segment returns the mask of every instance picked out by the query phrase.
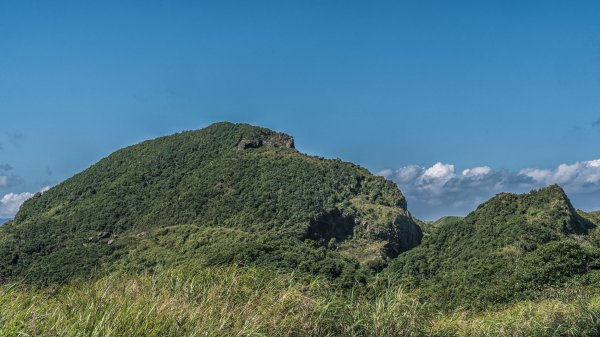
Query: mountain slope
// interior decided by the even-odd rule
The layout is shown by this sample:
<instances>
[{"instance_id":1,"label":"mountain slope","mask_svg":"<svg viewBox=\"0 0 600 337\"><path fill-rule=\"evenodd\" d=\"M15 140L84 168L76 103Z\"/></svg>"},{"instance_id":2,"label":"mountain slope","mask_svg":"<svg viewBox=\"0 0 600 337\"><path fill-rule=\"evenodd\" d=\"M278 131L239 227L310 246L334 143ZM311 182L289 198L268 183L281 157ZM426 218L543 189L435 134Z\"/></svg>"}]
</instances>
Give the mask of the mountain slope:
<instances>
[{"instance_id":1,"label":"mountain slope","mask_svg":"<svg viewBox=\"0 0 600 337\"><path fill-rule=\"evenodd\" d=\"M597 226L600 226L600 211L585 212L580 210L577 210L578 214L586 220L591 222Z\"/></svg>"},{"instance_id":2,"label":"mountain slope","mask_svg":"<svg viewBox=\"0 0 600 337\"><path fill-rule=\"evenodd\" d=\"M145 142L118 151L48 191L37 195L25 203L13 221L0 229L0 277L6 279L18 277L41 283L60 282L98 270L119 268L134 269L154 269L166 264L220 264L233 262L258 264L279 269L292 269L339 279L348 284L360 279L371 270L380 270L392 257L419 244L422 234L407 211L405 198L394 184L353 164L303 155L294 149L293 139L287 135L244 124L218 123L201 130L186 132Z\"/></svg>"},{"instance_id":3,"label":"mountain slope","mask_svg":"<svg viewBox=\"0 0 600 337\"><path fill-rule=\"evenodd\" d=\"M454 223L459 221L463 219L465 217L459 216L444 216L444 217L432 222L432 226L435 227L439 227L443 225Z\"/></svg>"},{"instance_id":4,"label":"mountain slope","mask_svg":"<svg viewBox=\"0 0 600 337\"><path fill-rule=\"evenodd\" d=\"M444 225L455 223L463 219L465 217L457 216L445 216L433 221L421 221L418 223L419 225L422 229L425 235L427 235L432 231Z\"/></svg>"},{"instance_id":5,"label":"mountain slope","mask_svg":"<svg viewBox=\"0 0 600 337\"><path fill-rule=\"evenodd\" d=\"M564 287L571 282L581 285L593 285L600 280L598 269L600 265L596 225L582 217L576 212L562 189L556 185L523 195L502 193L483 204L465 218L457 222L443 224L424 239L422 245L402 255L389 266L388 273L396 280L416 289L446 306L466 306L483 307L535 296L540 291L554 287Z\"/></svg>"}]
</instances>

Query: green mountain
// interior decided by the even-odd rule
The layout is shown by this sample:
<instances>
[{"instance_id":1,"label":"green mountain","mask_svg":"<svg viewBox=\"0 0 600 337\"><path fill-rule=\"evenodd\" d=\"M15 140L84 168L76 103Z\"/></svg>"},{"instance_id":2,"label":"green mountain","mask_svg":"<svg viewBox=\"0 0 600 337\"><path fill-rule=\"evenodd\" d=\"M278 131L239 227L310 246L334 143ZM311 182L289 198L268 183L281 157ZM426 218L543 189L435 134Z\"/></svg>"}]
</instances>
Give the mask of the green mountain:
<instances>
[{"instance_id":1,"label":"green mountain","mask_svg":"<svg viewBox=\"0 0 600 337\"><path fill-rule=\"evenodd\" d=\"M582 217L591 222L597 226L600 226L600 211L585 212L581 210L577 210L578 214Z\"/></svg>"},{"instance_id":2,"label":"green mountain","mask_svg":"<svg viewBox=\"0 0 600 337\"><path fill-rule=\"evenodd\" d=\"M455 223L465 218L461 216L445 216L441 218L437 220L436 220L431 223L432 227L436 228L441 226L443 225Z\"/></svg>"},{"instance_id":3,"label":"green mountain","mask_svg":"<svg viewBox=\"0 0 600 337\"><path fill-rule=\"evenodd\" d=\"M304 155L295 150L293 139L288 135L244 124L218 123L201 130L185 132L144 142L118 151L46 192L35 196L24 204L14 220L0 228L0 278L25 280L45 284L60 282L95 272L117 270L153 270L162 266L206 266L232 263L251 264L279 270L291 270L323 276L348 284L364 280L368 274L382 269L391 259L419 244L423 234L407 211L405 199L394 183L373 175L365 169L350 163Z\"/></svg>"},{"instance_id":4,"label":"green mountain","mask_svg":"<svg viewBox=\"0 0 600 337\"><path fill-rule=\"evenodd\" d=\"M552 186L523 195L500 193L465 217L446 217L427 223L411 217L405 199L395 184L351 163L304 155L295 150L291 136L246 124L218 123L206 128L155 139L117 151L86 170L26 202L14 219L0 227L0 336L32 335L65 336L91 335L146 336L237 335L328 336L600 336L600 213L575 210L560 186Z\"/></svg>"},{"instance_id":5,"label":"green mountain","mask_svg":"<svg viewBox=\"0 0 600 337\"><path fill-rule=\"evenodd\" d=\"M418 224L422 229L425 235L427 235L432 231L444 225L455 223L463 219L465 217L459 216L445 216L433 221L422 221L418 222Z\"/></svg>"},{"instance_id":6,"label":"green mountain","mask_svg":"<svg viewBox=\"0 0 600 337\"><path fill-rule=\"evenodd\" d=\"M543 292L547 293L554 289L567 289L571 287L595 287L600 281L600 242L597 228L598 212L583 216L574 210L563 190L555 185L528 194L520 195L502 193L483 204L462 220L443 223L426 237L420 246L399 256L389 267L387 275L447 307L465 306L470 307L486 307L535 297Z\"/></svg>"}]
</instances>

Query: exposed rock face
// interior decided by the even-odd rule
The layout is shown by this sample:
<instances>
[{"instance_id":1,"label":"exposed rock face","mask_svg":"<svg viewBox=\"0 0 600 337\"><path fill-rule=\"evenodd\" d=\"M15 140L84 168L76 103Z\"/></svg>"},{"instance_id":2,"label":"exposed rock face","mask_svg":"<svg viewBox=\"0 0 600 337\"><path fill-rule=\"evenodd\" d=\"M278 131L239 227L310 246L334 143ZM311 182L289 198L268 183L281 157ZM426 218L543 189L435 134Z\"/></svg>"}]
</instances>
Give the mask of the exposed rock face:
<instances>
[{"instance_id":1,"label":"exposed rock face","mask_svg":"<svg viewBox=\"0 0 600 337\"><path fill-rule=\"evenodd\" d=\"M259 148L263 146L275 148L286 148L295 149L294 138L284 133L275 133L270 135L261 135L257 137L250 139L243 138L238 142L237 147L238 150L244 150L248 149Z\"/></svg>"},{"instance_id":2,"label":"exposed rock face","mask_svg":"<svg viewBox=\"0 0 600 337\"><path fill-rule=\"evenodd\" d=\"M337 241L344 241L352 238L356 224L354 218L350 215L343 212L338 209L334 209L322 214L311 220L305 238L316 240L323 239L327 241L334 239Z\"/></svg>"},{"instance_id":3,"label":"exposed rock face","mask_svg":"<svg viewBox=\"0 0 600 337\"><path fill-rule=\"evenodd\" d=\"M110 236L110 232L104 231L102 231L97 233L97 237L102 238L106 238Z\"/></svg>"},{"instance_id":4,"label":"exposed rock face","mask_svg":"<svg viewBox=\"0 0 600 337\"><path fill-rule=\"evenodd\" d=\"M238 150L244 150L252 148L258 148L262 146L262 141L259 139L247 140L249 139L241 139L237 146Z\"/></svg>"},{"instance_id":5,"label":"exposed rock face","mask_svg":"<svg viewBox=\"0 0 600 337\"><path fill-rule=\"evenodd\" d=\"M266 139L265 144L266 146L278 148L295 148L294 141L293 137L290 136L284 133L277 133L273 135Z\"/></svg>"},{"instance_id":6,"label":"exposed rock face","mask_svg":"<svg viewBox=\"0 0 600 337\"><path fill-rule=\"evenodd\" d=\"M393 249L387 253L394 258L400 253L418 246L421 242L423 235L422 229L418 226L410 214L406 213L398 216L394 222L394 232L392 236L393 240L391 240L392 244L389 247Z\"/></svg>"},{"instance_id":7,"label":"exposed rock face","mask_svg":"<svg viewBox=\"0 0 600 337\"><path fill-rule=\"evenodd\" d=\"M394 206L373 205L360 198L355 198L351 207L347 208L341 207L322 214L312 219L305 235L305 239L311 239L323 243L332 242L336 244L341 254L357 260L363 267L375 270L380 270L386 266L389 261L403 252L411 249L419 245L423 236L422 231L407 210Z\"/></svg>"}]
</instances>

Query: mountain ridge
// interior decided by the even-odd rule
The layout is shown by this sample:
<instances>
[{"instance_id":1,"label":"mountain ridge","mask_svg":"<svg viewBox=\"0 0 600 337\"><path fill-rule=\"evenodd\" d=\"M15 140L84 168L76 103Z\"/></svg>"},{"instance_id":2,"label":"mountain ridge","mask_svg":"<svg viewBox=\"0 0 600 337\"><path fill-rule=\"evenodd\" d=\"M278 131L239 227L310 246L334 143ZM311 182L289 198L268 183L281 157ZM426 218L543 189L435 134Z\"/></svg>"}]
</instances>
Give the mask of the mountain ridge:
<instances>
[{"instance_id":1,"label":"mountain ridge","mask_svg":"<svg viewBox=\"0 0 600 337\"><path fill-rule=\"evenodd\" d=\"M344 287L380 280L411 289L443 307L462 306L480 308L534 298L548 289L564 287L570 282L587 288L600 279L600 236L597 229L600 213L576 211L561 186L554 185L524 194L499 193L465 217L444 217L435 222L421 222L410 215L405 197L394 183L351 163L302 154L295 149L294 139L289 135L246 124L218 123L200 130L190 131L146 141L117 151L57 186L26 201L13 220L0 228L0 279L5 280L23 279L44 285L67 282L75 278L106 274L116 270L135 272L155 271L167 267L190 268L240 264L327 278Z\"/></svg>"},{"instance_id":2,"label":"mountain ridge","mask_svg":"<svg viewBox=\"0 0 600 337\"><path fill-rule=\"evenodd\" d=\"M424 238L421 245L394 260L388 269L389 275L412 287L420 288L445 306L463 305L481 307L534 297L540 291L551 286L562 286L574 280L590 286L600 278L600 273L595 270L600 260L600 251L597 244L597 225L579 215L562 189L557 184L524 194L501 193L490 199L460 221L443 224Z\"/></svg>"},{"instance_id":3,"label":"mountain ridge","mask_svg":"<svg viewBox=\"0 0 600 337\"><path fill-rule=\"evenodd\" d=\"M372 271L381 270L391 258L419 244L422 234L406 207L406 200L396 185L354 164L301 154L294 147L293 137L251 125L222 122L197 131L189 131L147 141L119 150L53 188L26 201L12 222L0 229L0 278L20 276L44 283L62 282L108 266L151 269L163 264L184 263L222 264L232 262L268 265L277 268L291 268L342 280L349 284L365 278Z\"/></svg>"}]
</instances>

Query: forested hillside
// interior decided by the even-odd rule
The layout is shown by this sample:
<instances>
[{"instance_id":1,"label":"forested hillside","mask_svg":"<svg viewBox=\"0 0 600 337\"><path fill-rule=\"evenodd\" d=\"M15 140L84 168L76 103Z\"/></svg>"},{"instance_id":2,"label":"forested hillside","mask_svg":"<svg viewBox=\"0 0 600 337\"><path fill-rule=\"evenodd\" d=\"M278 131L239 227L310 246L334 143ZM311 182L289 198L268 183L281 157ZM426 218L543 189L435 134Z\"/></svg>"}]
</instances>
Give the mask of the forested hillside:
<instances>
[{"instance_id":1,"label":"forested hillside","mask_svg":"<svg viewBox=\"0 0 600 337\"><path fill-rule=\"evenodd\" d=\"M412 218L404 196L394 183L348 162L305 155L296 150L291 136L247 124L217 123L206 128L151 140L117 151L82 172L25 202L15 218L0 227L0 335L97 336L255 336L259 335L292 336L594 336L600 335L600 213L575 210L562 188L556 185L520 195L501 192L465 217L445 217L429 223Z\"/></svg>"},{"instance_id":2,"label":"forested hillside","mask_svg":"<svg viewBox=\"0 0 600 337\"><path fill-rule=\"evenodd\" d=\"M483 204L462 220L443 224L425 238L420 246L400 256L389 268L390 275L398 282L405 284L431 298L444 307L466 306L483 308L525 299L533 299L540 295L575 287L585 287L593 291L600 282L600 244L597 226L591 221L592 215L585 217L576 212L562 189L555 185L528 194L520 195L502 193Z\"/></svg>"},{"instance_id":3,"label":"forested hillside","mask_svg":"<svg viewBox=\"0 0 600 337\"><path fill-rule=\"evenodd\" d=\"M245 124L219 123L201 130L186 132L149 141L117 151L88 169L26 202L13 221L0 229L0 278L5 279L23 279L44 284L60 282L98 270L149 270L162 265L215 265L231 263L256 264L282 270L294 270L336 279L345 284L364 282L369 274L381 270L389 260L420 243L421 232L406 209L405 198L394 184L353 164L304 155L294 149L294 141L290 136Z\"/></svg>"}]
</instances>

